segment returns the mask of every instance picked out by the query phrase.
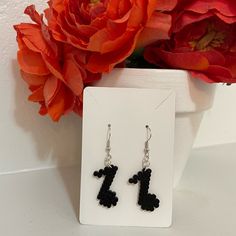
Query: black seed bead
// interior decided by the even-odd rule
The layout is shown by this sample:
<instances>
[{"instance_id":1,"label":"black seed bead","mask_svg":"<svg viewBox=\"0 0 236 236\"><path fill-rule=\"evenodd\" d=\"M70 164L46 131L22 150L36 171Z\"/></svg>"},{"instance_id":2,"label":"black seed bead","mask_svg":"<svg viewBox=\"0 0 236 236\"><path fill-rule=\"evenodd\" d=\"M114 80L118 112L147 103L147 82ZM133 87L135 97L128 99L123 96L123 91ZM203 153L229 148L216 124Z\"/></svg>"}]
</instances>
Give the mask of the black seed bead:
<instances>
[{"instance_id":1,"label":"black seed bead","mask_svg":"<svg viewBox=\"0 0 236 236\"><path fill-rule=\"evenodd\" d=\"M138 174L138 178L141 179L143 175L141 171L139 171Z\"/></svg>"},{"instance_id":2,"label":"black seed bead","mask_svg":"<svg viewBox=\"0 0 236 236\"><path fill-rule=\"evenodd\" d=\"M129 180L129 184L130 182L131 184L135 182L132 181L134 180L130 178Z\"/></svg>"},{"instance_id":3,"label":"black seed bead","mask_svg":"<svg viewBox=\"0 0 236 236\"><path fill-rule=\"evenodd\" d=\"M138 176L136 175L134 175L133 178L135 181L138 181Z\"/></svg>"},{"instance_id":4,"label":"black seed bead","mask_svg":"<svg viewBox=\"0 0 236 236\"><path fill-rule=\"evenodd\" d=\"M114 166L114 170L117 171L118 169L118 167L116 166Z\"/></svg>"},{"instance_id":5,"label":"black seed bead","mask_svg":"<svg viewBox=\"0 0 236 236\"><path fill-rule=\"evenodd\" d=\"M102 173L101 173L97 171L95 171L93 175L96 177L100 178L101 176L102 178Z\"/></svg>"}]
</instances>

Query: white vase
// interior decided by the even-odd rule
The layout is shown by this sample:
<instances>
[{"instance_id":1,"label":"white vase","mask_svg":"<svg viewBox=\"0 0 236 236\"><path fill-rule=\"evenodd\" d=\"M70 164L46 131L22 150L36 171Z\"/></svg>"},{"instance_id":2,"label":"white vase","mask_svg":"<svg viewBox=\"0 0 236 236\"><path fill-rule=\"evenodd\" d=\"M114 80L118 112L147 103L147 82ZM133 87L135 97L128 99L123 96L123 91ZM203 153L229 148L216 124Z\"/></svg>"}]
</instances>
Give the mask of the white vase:
<instances>
[{"instance_id":1,"label":"white vase","mask_svg":"<svg viewBox=\"0 0 236 236\"><path fill-rule=\"evenodd\" d=\"M173 89L176 94L176 110L175 133L174 162L174 187L176 187L181 177L189 156L205 110L209 109L212 105L215 92L215 85L205 83L197 79L191 78L188 72L181 70L144 69L134 69L126 68L124 69L114 69L110 74L103 75L102 79L95 83L94 86L105 87L114 87L137 88Z\"/></svg>"}]
</instances>

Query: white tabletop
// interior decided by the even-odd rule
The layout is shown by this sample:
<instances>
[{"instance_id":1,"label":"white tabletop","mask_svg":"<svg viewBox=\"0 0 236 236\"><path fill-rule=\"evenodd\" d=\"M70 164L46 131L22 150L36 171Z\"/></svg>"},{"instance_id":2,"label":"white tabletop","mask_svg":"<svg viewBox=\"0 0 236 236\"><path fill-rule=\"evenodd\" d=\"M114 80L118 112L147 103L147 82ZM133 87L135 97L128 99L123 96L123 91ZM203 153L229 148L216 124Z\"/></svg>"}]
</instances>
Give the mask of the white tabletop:
<instances>
[{"instance_id":1,"label":"white tabletop","mask_svg":"<svg viewBox=\"0 0 236 236\"><path fill-rule=\"evenodd\" d=\"M232 236L236 236L236 144L229 144L220 146L195 150L192 154L179 187L174 192L174 215L172 228L167 229L124 227L100 227L79 225L77 218L77 214L79 205L79 167L70 167L59 169L52 169L13 174L0 175L0 235L5 236L70 236L74 235L85 236L105 236L128 235L141 236L145 235L166 236Z\"/></svg>"}]
</instances>

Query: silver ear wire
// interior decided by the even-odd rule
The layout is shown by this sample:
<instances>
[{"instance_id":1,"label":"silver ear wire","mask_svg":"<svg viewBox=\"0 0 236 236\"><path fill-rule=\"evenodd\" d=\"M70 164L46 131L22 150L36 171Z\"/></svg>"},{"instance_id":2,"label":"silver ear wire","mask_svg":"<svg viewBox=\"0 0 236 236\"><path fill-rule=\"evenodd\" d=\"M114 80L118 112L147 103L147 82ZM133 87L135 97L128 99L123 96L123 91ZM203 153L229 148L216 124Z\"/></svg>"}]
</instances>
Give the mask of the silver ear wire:
<instances>
[{"instance_id":1,"label":"silver ear wire","mask_svg":"<svg viewBox=\"0 0 236 236\"><path fill-rule=\"evenodd\" d=\"M111 137L111 124L108 124L107 136L106 147L106 155L104 163L106 167L111 167L111 161L112 157L110 151L111 153L111 147L110 143Z\"/></svg>"},{"instance_id":2,"label":"silver ear wire","mask_svg":"<svg viewBox=\"0 0 236 236\"><path fill-rule=\"evenodd\" d=\"M147 141L145 142L149 142L152 137L152 135L150 127L147 125L145 126L147 130Z\"/></svg>"},{"instance_id":3,"label":"silver ear wire","mask_svg":"<svg viewBox=\"0 0 236 236\"><path fill-rule=\"evenodd\" d=\"M149 153L150 149L149 146L149 142L152 137L151 129L150 129L149 125L144 126L146 127L147 136L147 140L145 141L144 156L142 163L143 168L146 168L150 166L150 160Z\"/></svg>"}]
</instances>

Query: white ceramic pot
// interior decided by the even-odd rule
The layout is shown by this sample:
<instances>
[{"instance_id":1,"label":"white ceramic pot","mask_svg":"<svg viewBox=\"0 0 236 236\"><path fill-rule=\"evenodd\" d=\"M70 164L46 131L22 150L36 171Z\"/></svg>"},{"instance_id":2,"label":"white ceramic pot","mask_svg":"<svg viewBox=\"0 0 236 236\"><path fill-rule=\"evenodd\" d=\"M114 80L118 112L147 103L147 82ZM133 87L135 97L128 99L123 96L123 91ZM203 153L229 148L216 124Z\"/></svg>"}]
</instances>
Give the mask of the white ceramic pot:
<instances>
[{"instance_id":1,"label":"white ceramic pot","mask_svg":"<svg viewBox=\"0 0 236 236\"><path fill-rule=\"evenodd\" d=\"M174 162L174 187L176 187L181 177L189 156L198 130L205 110L209 109L212 105L215 92L215 85L205 83L197 79L191 78L188 72L181 70L144 69L134 69L126 68L124 69L115 69L110 73L103 76L102 79L96 82L95 86L106 87L144 88L173 89L176 93L176 110L175 133Z\"/></svg>"}]
</instances>

